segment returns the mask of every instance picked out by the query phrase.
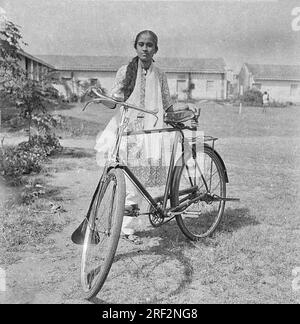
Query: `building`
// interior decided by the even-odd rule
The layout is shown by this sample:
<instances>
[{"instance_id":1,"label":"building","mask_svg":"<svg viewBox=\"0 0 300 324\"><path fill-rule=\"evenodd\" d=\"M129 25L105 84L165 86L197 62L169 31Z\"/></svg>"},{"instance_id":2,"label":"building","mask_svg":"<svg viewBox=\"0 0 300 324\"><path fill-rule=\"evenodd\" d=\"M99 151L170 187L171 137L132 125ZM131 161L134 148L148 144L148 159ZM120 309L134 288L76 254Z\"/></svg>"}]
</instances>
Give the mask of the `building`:
<instances>
[{"instance_id":1,"label":"building","mask_svg":"<svg viewBox=\"0 0 300 324\"><path fill-rule=\"evenodd\" d=\"M23 51L21 51L20 53L19 51L20 60L20 64L26 72L27 75L30 79L38 81L40 80L42 75L46 74L51 71L55 68L51 65L38 58L27 53Z\"/></svg>"},{"instance_id":2,"label":"building","mask_svg":"<svg viewBox=\"0 0 300 324\"><path fill-rule=\"evenodd\" d=\"M218 59L199 59L177 58L155 58L156 63L160 68L166 72L168 80L171 96L177 97L180 100L185 100L189 97L195 99L227 99L227 79L225 62L222 58ZM128 64L130 58L126 57L96 56L70 56L44 55L39 57L43 60L54 66L58 73L60 81L64 84L69 94L73 93L78 94L81 86L84 81L88 81L92 83L100 82L101 86L108 91L112 88L117 70L123 65Z\"/></svg>"},{"instance_id":3,"label":"building","mask_svg":"<svg viewBox=\"0 0 300 324\"><path fill-rule=\"evenodd\" d=\"M30 79L38 81L40 80L42 75L49 73L49 72L54 70L53 66L45 62L40 59L29 54L24 51L21 51L18 53L19 57L19 63L26 73L27 77Z\"/></svg>"},{"instance_id":4,"label":"building","mask_svg":"<svg viewBox=\"0 0 300 324\"><path fill-rule=\"evenodd\" d=\"M241 93L249 89L255 88L263 92L268 91L271 100L281 102L287 102L300 103L300 65L273 65L251 64L245 63L242 68L239 74L239 88Z\"/></svg>"},{"instance_id":5,"label":"building","mask_svg":"<svg viewBox=\"0 0 300 324\"><path fill-rule=\"evenodd\" d=\"M38 81L41 80L42 75L54 70L54 67L38 58L31 55L23 51L21 51L17 54L19 54L19 63L26 73L26 74L29 79ZM2 109L5 109L4 108L1 104L0 107L0 125L1 127L1 123Z\"/></svg>"},{"instance_id":6,"label":"building","mask_svg":"<svg viewBox=\"0 0 300 324\"><path fill-rule=\"evenodd\" d=\"M193 99L214 99L219 100L227 98L227 84L228 86L226 67L225 62L222 58L216 59L199 58L195 59L185 58L159 58L156 63L166 72L171 95L177 96L179 100L186 100L188 96L188 89L190 89L190 97Z\"/></svg>"}]
</instances>

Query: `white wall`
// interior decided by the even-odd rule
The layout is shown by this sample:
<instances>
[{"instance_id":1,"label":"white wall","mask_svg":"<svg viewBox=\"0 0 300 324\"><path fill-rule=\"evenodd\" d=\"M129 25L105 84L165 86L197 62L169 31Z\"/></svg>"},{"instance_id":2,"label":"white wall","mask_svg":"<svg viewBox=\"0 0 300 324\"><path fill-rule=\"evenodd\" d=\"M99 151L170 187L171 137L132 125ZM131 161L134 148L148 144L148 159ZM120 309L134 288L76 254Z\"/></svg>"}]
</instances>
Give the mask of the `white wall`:
<instances>
[{"instance_id":1,"label":"white wall","mask_svg":"<svg viewBox=\"0 0 300 324\"><path fill-rule=\"evenodd\" d=\"M269 93L271 101L274 100L281 102L285 102L290 101L290 102L299 103L300 101L300 81L296 82L290 81L257 81L257 83L261 83L261 92L267 91ZM298 88L294 95L291 95L291 85L293 84L297 84Z\"/></svg>"},{"instance_id":2,"label":"white wall","mask_svg":"<svg viewBox=\"0 0 300 324\"><path fill-rule=\"evenodd\" d=\"M72 73L72 71L61 71L60 73L60 77L63 78L70 78L70 80L73 76L74 83L76 81L86 81L92 79L98 79L100 82L101 86L107 90L109 92L110 92L113 86L115 78L116 72L112 72L86 71L81 71L83 72L77 71Z\"/></svg>"},{"instance_id":3,"label":"white wall","mask_svg":"<svg viewBox=\"0 0 300 324\"><path fill-rule=\"evenodd\" d=\"M191 94L194 99L222 99L226 98L227 89L226 91L227 81L222 79L222 74L200 74L191 73L191 82L195 84L195 87ZM101 86L105 88L109 93L112 88L114 83L116 72L78 72L65 71L60 72L61 78L71 78L73 74L74 80L89 80L93 78L98 79L100 82ZM166 72L171 95L177 95L177 80L185 80L187 89L188 85L188 73L167 73ZM213 81L211 89L207 90L207 81Z\"/></svg>"},{"instance_id":4,"label":"white wall","mask_svg":"<svg viewBox=\"0 0 300 324\"><path fill-rule=\"evenodd\" d=\"M226 87L227 85L227 81L222 79L222 74L217 74L191 73L191 81L195 86L191 93L192 98L197 99L225 99L227 91ZM170 95L177 95L177 80L186 80L186 89L188 86L188 73L167 73L168 82L170 90ZM208 81L211 81L210 87L208 89L207 85Z\"/></svg>"}]
</instances>

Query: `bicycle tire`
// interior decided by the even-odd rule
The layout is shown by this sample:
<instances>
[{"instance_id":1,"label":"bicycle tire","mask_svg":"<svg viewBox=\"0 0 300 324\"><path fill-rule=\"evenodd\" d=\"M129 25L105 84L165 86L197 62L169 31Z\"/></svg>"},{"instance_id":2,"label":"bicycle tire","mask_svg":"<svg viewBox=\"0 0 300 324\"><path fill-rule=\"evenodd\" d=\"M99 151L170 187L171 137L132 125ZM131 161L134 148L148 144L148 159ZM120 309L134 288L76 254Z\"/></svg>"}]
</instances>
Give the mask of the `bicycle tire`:
<instances>
[{"instance_id":1,"label":"bicycle tire","mask_svg":"<svg viewBox=\"0 0 300 324\"><path fill-rule=\"evenodd\" d=\"M125 179L122 170L118 169L112 169L106 175L102 184L97 188L92 200L89 218L83 246L81 264L81 282L86 299L90 299L96 296L101 289L107 277L112 265L118 244L123 220L125 200Z\"/></svg>"},{"instance_id":2,"label":"bicycle tire","mask_svg":"<svg viewBox=\"0 0 300 324\"><path fill-rule=\"evenodd\" d=\"M226 172L224 169L224 165L218 154L208 145L204 145L204 148L202 152L197 152L197 157L195 161L191 155L182 165L176 165L174 172L171 200L171 206L174 207L178 206L183 200L188 199L186 195L180 198L180 193L185 189L191 188L192 185L197 185L199 189L198 194L203 194L212 190L211 194L215 194L222 198L226 198ZM194 241L213 235L223 216L225 207L225 200L216 202L212 201L200 201L190 206L187 210L190 216L183 216L184 212L181 214L176 216L177 223L180 229L187 238ZM211 187L217 183L211 184L214 180L210 175L216 176L220 184L219 186ZM194 166L194 171L193 180L190 174L191 172L189 165L190 161ZM206 166L210 166L211 170L209 175L206 174Z\"/></svg>"}]
</instances>

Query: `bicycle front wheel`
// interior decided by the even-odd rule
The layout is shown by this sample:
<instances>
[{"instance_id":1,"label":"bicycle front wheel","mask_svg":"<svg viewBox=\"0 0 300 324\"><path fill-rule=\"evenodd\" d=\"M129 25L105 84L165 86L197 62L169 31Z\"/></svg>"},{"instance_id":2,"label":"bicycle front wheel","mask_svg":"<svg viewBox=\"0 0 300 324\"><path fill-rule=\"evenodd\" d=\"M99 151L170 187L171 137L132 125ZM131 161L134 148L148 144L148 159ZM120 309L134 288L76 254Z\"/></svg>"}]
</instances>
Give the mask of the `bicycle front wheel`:
<instances>
[{"instance_id":1,"label":"bicycle front wheel","mask_svg":"<svg viewBox=\"0 0 300 324\"><path fill-rule=\"evenodd\" d=\"M197 152L197 156L191 157L181 166L176 166L174 175L174 179L172 199L172 208L180 204L201 195L203 198L199 201L193 204L176 217L177 224L181 230L189 239L194 241L209 236L215 231L223 216L225 205L225 201L219 198L226 198L226 180L224 167L222 162L218 156L211 147L205 145L203 152ZM214 199L211 197L218 197L218 199Z\"/></svg>"},{"instance_id":2,"label":"bicycle front wheel","mask_svg":"<svg viewBox=\"0 0 300 324\"><path fill-rule=\"evenodd\" d=\"M105 177L102 185L97 189L90 207L90 215L84 240L81 264L81 281L85 296L88 299L95 297L102 287L106 279L111 268L119 240L124 213L125 197L125 181L123 172L119 169L112 169Z\"/></svg>"}]
</instances>

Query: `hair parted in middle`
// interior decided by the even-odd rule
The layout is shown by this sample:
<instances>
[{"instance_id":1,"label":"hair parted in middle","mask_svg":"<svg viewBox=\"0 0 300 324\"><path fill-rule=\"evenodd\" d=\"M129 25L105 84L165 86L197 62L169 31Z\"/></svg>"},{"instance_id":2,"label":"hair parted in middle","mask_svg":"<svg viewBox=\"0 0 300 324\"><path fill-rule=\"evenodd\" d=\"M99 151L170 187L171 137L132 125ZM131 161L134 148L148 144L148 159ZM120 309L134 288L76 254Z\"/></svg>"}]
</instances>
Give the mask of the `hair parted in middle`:
<instances>
[{"instance_id":1,"label":"hair parted in middle","mask_svg":"<svg viewBox=\"0 0 300 324\"><path fill-rule=\"evenodd\" d=\"M134 89L136 81L138 68L138 59L139 61L138 55L131 60L127 67L125 79L124 78L122 90L124 94L124 100L126 101L130 96ZM156 53L158 50L158 38L156 34L153 31L149 30L143 30L137 34L134 44L134 48L137 49L137 44L139 39L141 35L146 34L150 34L153 40L155 47Z\"/></svg>"}]
</instances>

